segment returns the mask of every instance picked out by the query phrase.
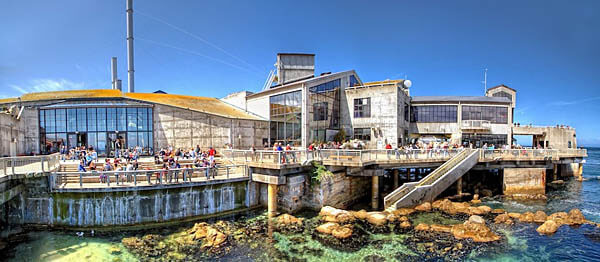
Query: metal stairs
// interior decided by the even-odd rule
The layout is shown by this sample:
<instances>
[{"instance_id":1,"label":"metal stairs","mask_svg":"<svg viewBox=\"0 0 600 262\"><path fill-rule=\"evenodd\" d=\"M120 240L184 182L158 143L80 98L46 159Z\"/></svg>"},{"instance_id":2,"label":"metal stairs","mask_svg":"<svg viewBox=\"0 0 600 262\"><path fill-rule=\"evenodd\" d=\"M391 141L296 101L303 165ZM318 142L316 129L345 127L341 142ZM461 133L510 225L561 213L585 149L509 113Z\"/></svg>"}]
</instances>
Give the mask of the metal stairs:
<instances>
[{"instance_id":1,"label":"metal stairs","mask_svg":"<svg viewBox=\"0 0 600 262\"><path fill-rule=\"evenodd\" d=\"M432 201L441 193L455 182L479 162L480 149L465 149L447 161L418 182L405 183L384 198L384 206L387 211L392 211L398 208L414 206L428 201Z\"/></svg>"}]
</instances>

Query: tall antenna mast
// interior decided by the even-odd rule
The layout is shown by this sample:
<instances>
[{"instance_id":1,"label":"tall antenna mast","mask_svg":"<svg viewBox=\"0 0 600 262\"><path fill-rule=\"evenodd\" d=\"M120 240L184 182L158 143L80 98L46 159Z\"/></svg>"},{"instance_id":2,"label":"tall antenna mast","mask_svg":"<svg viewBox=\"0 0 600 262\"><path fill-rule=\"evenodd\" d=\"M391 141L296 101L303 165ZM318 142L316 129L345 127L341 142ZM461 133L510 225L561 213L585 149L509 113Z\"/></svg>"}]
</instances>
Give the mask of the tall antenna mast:
<instances>
[{"instance_id":1,"label":"tall antenna mast","mask_svg":"<svg viewBox=\"0 0 600 262\"><path fill-rule=\"evenodd\" d=\"M487 92L487 73L488 69L486 67L484 70L484 82L483 80L484 86L484 96Z\"/></svg>"},{"instance_id":2,"label":"tall antenna mast","mask_svg":"<svg viewBox=\"0 0 600 262\"><path fill-rule=\"evenodd\" d=\"M134 53L133 46L133 0L127 0L126 4L127 24L127 42L128 64L128 92L133 93L135 89L134 88L134 66L133 51Z\"/></svg>"}]
</instances>

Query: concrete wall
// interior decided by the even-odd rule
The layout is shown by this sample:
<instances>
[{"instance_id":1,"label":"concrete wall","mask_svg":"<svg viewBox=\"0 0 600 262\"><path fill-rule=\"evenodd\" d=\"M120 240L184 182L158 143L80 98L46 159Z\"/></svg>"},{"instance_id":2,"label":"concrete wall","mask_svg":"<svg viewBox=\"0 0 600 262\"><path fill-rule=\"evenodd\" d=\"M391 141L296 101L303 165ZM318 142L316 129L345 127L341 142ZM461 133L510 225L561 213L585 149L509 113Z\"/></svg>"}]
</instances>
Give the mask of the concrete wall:
<instances>
[{"instance_id":1,"label":"concrete wall","mask_svg":"<svg viewBox=\"0 0 600 262\"><path fill-rule=\"evenodd\" d=\"M504 168L503 188L503 192L505 195L524 194L545 194L546 170L545 168Z\"/></svg>"},{"instance_id":2,"label":"concrete wall","mask_svg":"<svg viewBox=\"0 0 600 262\"><path fill-rule=\"evenodd\" d=\"M194 111L182 109L174 107L159 105L154 106L154 147L157 149L171 145L176 148L190 148L200 144L201 149L211 146L218 148L222 148L227 144L231 144L236 148L242 148L246 149L253 145L258 146L262 145L262 140L268 137L268 121L231 119Z\"/></svg>"},{"instance_id":3,"label":"concrete wall","mask_svg":"<svg viewBox=\"0 0 600 262\"><path fill-rule=\"evenodd\" d=\"M39 118L37 109L31 108L25 108L23 111L19 120L12 116L7 114L0 114L0 156L25 155L34 154L38 154L40 149L39 140Z\"/></svg>"},{"instance_id":4,"label":"concrete wall","mask_svg":"<svg viewBox=\"0 0 600 262\"><path fill-rule=\"evenodd\" d=\"M232 93L221 99L220 100L246 111L247 111L246 98L247 95L252 94L252 92L246 91L242 91L240 92Z\"/></svg>"},{"instance_id":5,"label":"concrete wall","mask_svg":"<svg viewBox=\"0 0 600 262\"><path fill-rule=\"evenodd\" d=\"M8 222L13 225L28 224L51 225L73 227L93 227L117 225L125 225L160 222L213 214L247 207L253 200L247 195L248 181L196 187L156 190L113 192L79 193L48 193L48 177L40 177L33 179L27 179L23 182L26 189L21 195L14 198L3 207L7 210Z\"/></svg>"},{"instance_id":6,"label":"concrete wall","mask_svg":"<svg viewBox=\"0 0 600 262\"><path fill-rule=\"evenodd\" d=\"M372 87L347 89L345 92L346 100L341 102L349 109L344 114L343 119L350 122L352 128L348 134L353 136L353 128L371 128L371 141L365 141L368 148L377 148L379 145L384 147L386 143L390 143L395 148L398 144L398 118L402 117L399 110L398 97L399 88L395 85L374 86ZM371 116L363 118L354 118L354 100L359 98L371 98Z\"/></svg>"}]
</instances>

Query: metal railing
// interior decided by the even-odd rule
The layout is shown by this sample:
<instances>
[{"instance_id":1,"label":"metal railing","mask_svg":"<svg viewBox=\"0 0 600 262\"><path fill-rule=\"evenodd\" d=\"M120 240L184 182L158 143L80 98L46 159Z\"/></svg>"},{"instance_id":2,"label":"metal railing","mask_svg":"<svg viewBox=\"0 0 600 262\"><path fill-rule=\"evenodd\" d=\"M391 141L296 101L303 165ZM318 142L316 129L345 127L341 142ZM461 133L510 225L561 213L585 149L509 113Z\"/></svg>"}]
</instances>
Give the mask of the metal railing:
<instances>
[{"instance_id":1,"label":"metal railing","mask_svg":"<svg viewBox=\"0 0 600 262\"><path fill-rule=\"evenodd\" d=\"M25 174L37 172L50 172L56 170L60 165L60 154L57 153L49 155L29 156L12 157L8 157L0 158L0 176L8 175L12 175Z\"/></svg>"},{"instance_id":2,"label":"metal railing","mask_svg":"<svg viewBox=\"0 0 600 262\"><path fill-rule=\"evenodd\" d=\"M171 169L161 169L126 171L99 171L77 172L53 172L50 176L50 181L52 189L61 188L111 187L142 186L170 184L182 184L196 182L223 180L244 177L248 177L249 172L246 165L226 165L228 166L187 168Z\"/></svg>"},{"instance_id":3,"label":"metal railing","mask_svg":"<svg viewBox=\"0 0 600 262\"><path fill-rule=\"evenodd\" d=\"M558 150L548 149L481 149L480 154L480 161L503 160L545 160L558 159Z\"/></svg>"}]
</instances>

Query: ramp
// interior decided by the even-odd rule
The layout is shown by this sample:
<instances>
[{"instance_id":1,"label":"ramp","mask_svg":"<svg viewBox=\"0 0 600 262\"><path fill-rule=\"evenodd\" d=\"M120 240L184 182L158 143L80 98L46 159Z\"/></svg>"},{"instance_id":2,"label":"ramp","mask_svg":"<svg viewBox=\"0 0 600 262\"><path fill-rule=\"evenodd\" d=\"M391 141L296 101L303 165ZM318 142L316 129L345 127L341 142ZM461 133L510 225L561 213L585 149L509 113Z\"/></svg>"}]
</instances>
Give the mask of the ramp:
<instances>
[{"instance_id":1,"label":"ramp","mask_svg":"<svg viewBox=\"0 0 600 262\"><path fill-rule=\"evenodd\" d=\"M384 199L384 205L387 211L391 211L398 208L414 206L427 201L432 201L440 194L455 182L474 166L478 163L480 153L478 149L465 149L447 161L420 181L416 182L406 183L389 194Z\"/></svg>"}]
</instances>

